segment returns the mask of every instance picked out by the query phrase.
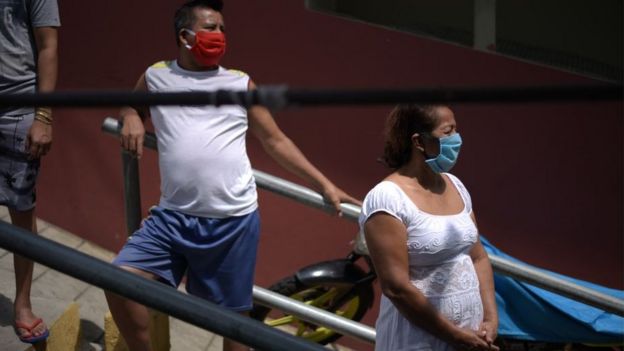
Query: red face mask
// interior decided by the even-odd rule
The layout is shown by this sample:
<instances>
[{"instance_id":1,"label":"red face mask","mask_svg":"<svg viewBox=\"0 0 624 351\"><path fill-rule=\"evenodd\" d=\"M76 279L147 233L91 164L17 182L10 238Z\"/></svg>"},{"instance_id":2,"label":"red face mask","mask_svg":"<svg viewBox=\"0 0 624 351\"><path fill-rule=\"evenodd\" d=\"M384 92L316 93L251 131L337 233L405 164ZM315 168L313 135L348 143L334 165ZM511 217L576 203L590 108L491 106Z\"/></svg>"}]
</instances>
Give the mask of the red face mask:
<instances>
[{"instance_id":1,"label":"red face mask","mask_svg":"<svg viewBox=\"0 0 624 351\"><path fill-rule=\"evenodd\" d=\"M196 33L187 29L187 31L195 36L195 43L191 48L189 45L185 45L191 52L196 60L200 65L205 67L218 65L221 58L224 55L226 46L225 35L221 32L213 32L201 31Z\"/></svg>"}]
</instances>

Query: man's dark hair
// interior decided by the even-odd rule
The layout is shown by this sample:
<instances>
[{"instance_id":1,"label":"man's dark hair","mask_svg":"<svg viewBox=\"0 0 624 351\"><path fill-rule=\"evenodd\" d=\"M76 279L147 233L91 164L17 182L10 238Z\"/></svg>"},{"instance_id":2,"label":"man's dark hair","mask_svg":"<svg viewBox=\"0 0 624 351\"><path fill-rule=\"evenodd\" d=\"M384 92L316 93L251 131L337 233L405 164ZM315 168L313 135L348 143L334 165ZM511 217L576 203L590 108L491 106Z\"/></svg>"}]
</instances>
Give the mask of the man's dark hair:
<instances>
[{"instance_id":1,"label":"man's dark hair","mask_svg":"<svg viewBox=\"0 0 624 351\"><path fill-rule=\"evenodd\" d=\"M195 17L193 12L194 8L209 8L218 12L222 12L224 5L223 0L193 0L185 3L179 8L176 11L174 17L174 25L176 41L179 45L179 34L182 29L188 28L194 23Z\"/></svg>"}]
</instances>

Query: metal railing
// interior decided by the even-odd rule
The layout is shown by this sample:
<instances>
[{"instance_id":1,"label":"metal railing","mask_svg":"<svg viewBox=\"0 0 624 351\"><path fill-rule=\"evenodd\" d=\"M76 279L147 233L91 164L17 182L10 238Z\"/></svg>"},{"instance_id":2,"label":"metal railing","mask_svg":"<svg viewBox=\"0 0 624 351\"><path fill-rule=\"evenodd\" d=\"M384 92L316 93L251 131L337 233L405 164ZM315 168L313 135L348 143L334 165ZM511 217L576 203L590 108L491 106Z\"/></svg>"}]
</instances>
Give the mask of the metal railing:
<instances>
[{"instance_id":1,"label":"metal railing","mask_svg":"<svg viewBox=\"0 0 624 351\"><path fill-rule=\"evenodd\" d=\"M584 303L608 312L624 316L624 301L595 290L549 275L541 270L494 255L488 254L493 268L496 273L514 278ZM323 200L322 196L314 191L296 184L270 175L260 171L254 170L254 176L258 187L292 199L312 207L318 208L333 213L333 208ZM343 212L343 218L357 222L360 211L358 206L347 204L340 204ZM114 135L119 135L121 124L116 119L106 118L101 127L104 131ZM146 133L144 145L149 148L156 149L156 136L151 133ZM360 235L357 240L362 240ZM304 318L304 316L296 316Z\"/></svg>"},{"instance_id":2,"label":"metal railing","mask_svg":"<svg viewBox=\"0 0 624 351\"><path fill-rule=\"evenodd\" d=\"M210 302L192 295L185 294L170 286L131 273L111 264L68 247L0 220L0 247L90 284L128 298L182 320L225 337L236 340L258 350L290 351L295 350L322 351L326 349L315 343L296 337L278 329L216 305Z\"/></svg>"}]
</instances>

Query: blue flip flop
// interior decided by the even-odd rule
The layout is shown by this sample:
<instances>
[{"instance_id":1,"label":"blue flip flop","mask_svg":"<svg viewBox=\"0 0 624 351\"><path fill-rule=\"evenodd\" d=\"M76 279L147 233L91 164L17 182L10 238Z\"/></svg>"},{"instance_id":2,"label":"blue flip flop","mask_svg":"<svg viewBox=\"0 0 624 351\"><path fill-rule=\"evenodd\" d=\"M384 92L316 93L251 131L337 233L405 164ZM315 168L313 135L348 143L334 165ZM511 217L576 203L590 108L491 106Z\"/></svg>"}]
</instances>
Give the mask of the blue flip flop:
<instances>
[{"instance_id":1,"label":"blue flip flop","mask_svg":"<svg viewBox=\"0 0 624 351\"><path fill-rule=\"evenodd\" d=\"M30 325L17 321L15 323L15 331L21 342L32 344L35 344L42 341L47 339L49 335L49 330L46 328L42 334L33 337L32 331L43 322L41 318L38 318ZM17 328L26 330L26 333L20 335Z\"/></svg>"}]
</instances>

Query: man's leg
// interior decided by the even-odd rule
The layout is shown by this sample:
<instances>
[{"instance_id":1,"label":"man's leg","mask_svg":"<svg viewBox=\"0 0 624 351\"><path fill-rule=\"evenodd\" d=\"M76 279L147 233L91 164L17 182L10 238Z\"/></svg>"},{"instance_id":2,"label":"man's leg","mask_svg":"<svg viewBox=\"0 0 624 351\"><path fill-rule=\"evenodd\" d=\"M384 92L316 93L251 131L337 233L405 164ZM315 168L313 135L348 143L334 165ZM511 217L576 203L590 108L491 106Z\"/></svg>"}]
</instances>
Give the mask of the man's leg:
<instances>
[{"instance_id":1,"label":"man's leg","mask_svg":"<svg viewBox=\"0 0 624 351\"><path fill-rule=\"evenodd\" d=\"M113 318L128 346L131 351L152 351L149 330L149 312L148 308L141 304L121 296L106 291L105 294ZM126 266L122 266L121 268L142 276L148 279L156 280L158 277L150 273Z\"/></svg>"},{"instance_id":2,"label":"man's leg","mask_svg":"<svg viewBox=\"0 0 624 351\"><path fill-rule=\"evenodd\" d=\"M37 318L33 313L31 301L30 297L33 273L34 262L19 255L14 254L14 264L16 287L16 294L14 304L14 315L15 321L19 321L25 325L32 325ZM10 217L13 225L20 227L33 233L37 233L36 223L34 209L26 211L17 211L9 208ZM46 327L45 323L41 323L31 331L32 336L38 336L44 333ZM21 328L17 328L20 335L24 334L28 331Z\"/></svg>"}]
</instances>

